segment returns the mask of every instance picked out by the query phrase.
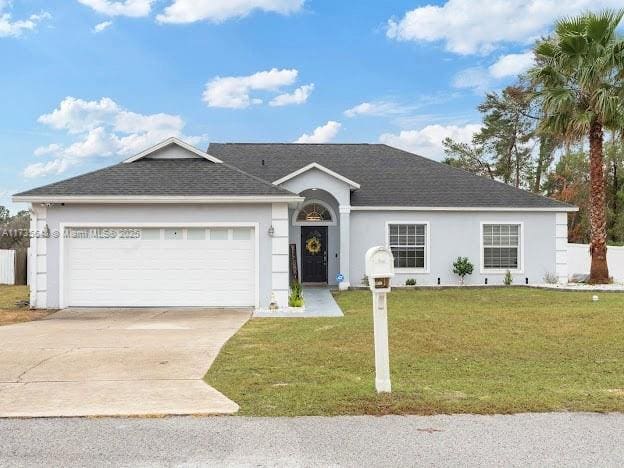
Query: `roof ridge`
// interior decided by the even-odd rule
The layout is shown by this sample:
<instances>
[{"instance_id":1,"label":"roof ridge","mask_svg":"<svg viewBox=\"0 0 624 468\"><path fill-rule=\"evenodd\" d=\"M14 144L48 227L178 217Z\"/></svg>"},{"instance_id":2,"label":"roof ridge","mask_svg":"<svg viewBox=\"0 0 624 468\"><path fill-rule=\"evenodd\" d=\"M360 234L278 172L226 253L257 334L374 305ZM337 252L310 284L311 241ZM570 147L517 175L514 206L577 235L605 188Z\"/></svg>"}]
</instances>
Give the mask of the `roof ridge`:
<instances>
[{"instance_id":1,"label":"roof ridge","mask_svg":"<svg viewBox=\"0 0 624 468\"><path fill-rule=\"evenodd\" d=\"M283 145L302 146L306 145L313 146L354 146L358 145L365 146L381 146L384 144L376 143L306 143L284 142L210 142L208 149L212 144L219 145Z\"/></svg>"}]
</instances>

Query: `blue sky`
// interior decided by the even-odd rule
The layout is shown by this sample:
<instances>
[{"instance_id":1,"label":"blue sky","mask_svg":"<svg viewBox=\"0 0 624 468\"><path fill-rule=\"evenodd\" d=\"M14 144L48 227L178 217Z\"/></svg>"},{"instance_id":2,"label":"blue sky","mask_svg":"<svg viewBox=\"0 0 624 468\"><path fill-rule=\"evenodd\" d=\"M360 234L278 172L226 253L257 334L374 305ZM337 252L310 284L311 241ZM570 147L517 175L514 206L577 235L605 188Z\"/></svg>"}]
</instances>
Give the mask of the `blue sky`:
<instances>
[{"instance_id":1,"label":"blue sky","mask_svg":"<svg viewBox=\"0 0 624 468\"><path fill-rule=\"evenodd\" d=\"M587 8L617 6L615 0L575 0L564 9L559 2L547 0L508 1L446 0L437 2L360 0L356 2L321 0L0 0L0 103L0 203L9 206L12 193L117 162L169 135L179 136L204 149L210 141L386 142L438 160L441 156L440 141L447 135L466 141L478 127L479 116L475 109L486 89L501 89L530 64L529 48L536 38L547 32L554 18Z\"/></svg>"}]
</instances>

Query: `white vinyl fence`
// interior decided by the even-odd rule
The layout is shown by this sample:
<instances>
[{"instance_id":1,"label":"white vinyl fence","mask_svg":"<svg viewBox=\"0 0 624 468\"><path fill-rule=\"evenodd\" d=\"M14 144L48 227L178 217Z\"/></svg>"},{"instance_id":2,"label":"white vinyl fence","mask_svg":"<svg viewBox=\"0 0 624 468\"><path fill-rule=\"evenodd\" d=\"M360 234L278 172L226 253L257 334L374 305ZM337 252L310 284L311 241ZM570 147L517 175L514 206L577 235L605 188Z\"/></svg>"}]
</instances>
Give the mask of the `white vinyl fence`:
<instances>
[{"instance_id":1,"label":"white vinyl fence","mask_svg":"<svg viewBox=\"0 0 624 468\"><path fill-rule=\"evenodd\" d=\"M585 244L568 244L568 272L570 277L576 274L589 274L591 260L589 250L589 245ZM607 260L610 274L615 282L624 282L624 247L609 246L607 252Z\"/></svg>"},{"instance_id":2,"label":"white vinyl fence","mask_svg":"<svg viewBox=\"0 0 624 468\"><path fill-rule=\"evenodd\" d=\"M15 250L0 250L0 284L7 284L11 285L15 284Z\"/></svg>"}]
</instances>

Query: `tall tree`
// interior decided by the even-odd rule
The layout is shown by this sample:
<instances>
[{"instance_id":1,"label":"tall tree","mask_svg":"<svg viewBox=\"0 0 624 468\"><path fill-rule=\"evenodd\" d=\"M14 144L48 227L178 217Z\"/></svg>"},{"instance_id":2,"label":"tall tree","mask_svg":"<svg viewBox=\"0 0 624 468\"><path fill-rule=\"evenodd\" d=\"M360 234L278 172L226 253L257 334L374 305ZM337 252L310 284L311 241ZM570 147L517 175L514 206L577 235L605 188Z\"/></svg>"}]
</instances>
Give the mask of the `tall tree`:
<instances>
[{"instance_id":1,"label":"tall tree","mask_svg":"<svg viewBox=\"0 0 624 468\"><path fill-rule=\"evenodd\" d=\"M28 211L19 211L16 215L12 216L7 208L0 206L0 249L14 249L29 246L29 242L28 231L30 223L30 215Z\"/></svg>"},{"instance_id":2,"label":"tall tree","mask_svg":"<svg viewBox=\"0 0 624 468\"><path fill-rule=\"evenodd\" d=\"M10 214L9 209L4 206L0 205L0 223L4 223L8 221L10 217Z\"/></svg>"},{"instance_id":3,"label":"tall tree","mask_svg":"<svg viewBox=\"0 0 624 468\"><path fill-rule=\"evenodd\" d=\"M620 102L624 94L621 81L624 74L624 42L615 32L624 15L624 11L607 11L600 13L587 13L574 18L567 18L557 22L552 36L539 42L535 48L536 65L528 72L537 87L544 114L541 125L543 129L570 141L588 138L590 145L590 209L591 235L590 250L591 254L590 283L609 283L607 259L607 238L603 147L604 129L617 127L622 120L622 106Z\"/></svg>"},{"instance_id":4,"label":"tall tree","mask_svg":"<svg viewBox=\"0 0 624 468\"><path fill-rule=\"evenodd\" d=\"M610 242L620 245L624 243L624 145L615 132L611 132L611 141L605 144L606 176L606 184L607 226L607 237Z\"/></svg>"},{"instance_id":5,"label":"tall tree","mask_svg":"<svg viewBox=\"0 0 624 468\"><path fill-rule=\"evenodd\" d=\"M548 174L544 187L547 195L553 198L579 207L579 211L568 215L568 241L575 243L586 243L590 240L589 209L589 164L587 153L581 150L576 151L569 148L558 160L553 170Z\"/></svg>"},{"instance_id":6,"label":"tall tree","mask_svg":"<svg viewBox=\"0 0 624 468\"><path fill-rule=\"evenodd\" d=\"M542 132L538 134L539 142L539 146L536 164L532 180L532 191L536 193L542 193L543 178L547 173L554 159L554 153L557 146L557 140L551 135Z\"/></svg>"},{"instance_id":7,"label":"tall tree","mask_svg":"<svg viewBox=\"0 0 624 468\"><path fill-rule=\"evenodd\" d=\"M443 142L444 150L447 155L443 162L451 166L463 169L474 174L488 177L492 179L496 178L495 169L485 153L483 147L474 143L470 144L455 141L447 137Z\"/></svg>"},{"instance_id":8,"label":"tall tree","mask_svg":"<svg viewBox=\"0 0 624 468\"><path fill-rule=\"evenodd\" d=\"M484 115L483 128L474 136L474 142L483 146L487 152L491 154L495 162L498 177L505 182L519 188L525 178L524 176L530 166L531 150L529 143L533 133L533 120L528 117L530 101L527 92L519 87L511 86L503 90L500 94L496 92L487 93L485 101L477 108Z\"/></svg>"},{"instance_id":9,"label":"tall tree","mask_svg":"<svg viewBox=\"0 0 624 468\"><path fill-rule=\"evenodd\" d=\"M534 134L537 118L530 114L530 108L532 103L530 90L521 84L505 88L501 93L493 92L487 94L483 103L477 108L483 114L483 128L475 134L470 144L457 142L447 138L443 143L447 157L444 162L476 174L487 176L518 187L530 188L529 177L535 171L532 159L532 138ZM540 175L546 168L540 166Z\"/></svg>"}]
</instances>

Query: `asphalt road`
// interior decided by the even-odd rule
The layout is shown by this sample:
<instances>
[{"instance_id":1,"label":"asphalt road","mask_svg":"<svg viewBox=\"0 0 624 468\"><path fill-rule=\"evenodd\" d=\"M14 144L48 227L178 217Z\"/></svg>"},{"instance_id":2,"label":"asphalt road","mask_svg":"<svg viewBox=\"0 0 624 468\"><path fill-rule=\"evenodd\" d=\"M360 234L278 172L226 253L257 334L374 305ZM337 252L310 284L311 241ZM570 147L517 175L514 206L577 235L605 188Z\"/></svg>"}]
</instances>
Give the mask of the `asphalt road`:
<instances>
[{"instance_id":1,"label":"asphalt road","mask_svg":"<svg viewBox=\"0 0 624 468\"><path fill-rule=\"evenodd\" d=\"M156 419L0 419L0 466L204 466L422 466L562 466L621 466L624 462L624 414L555 413L502 416L366 417L308 418L176 417Z\"/></svg>"}]
</instances>

